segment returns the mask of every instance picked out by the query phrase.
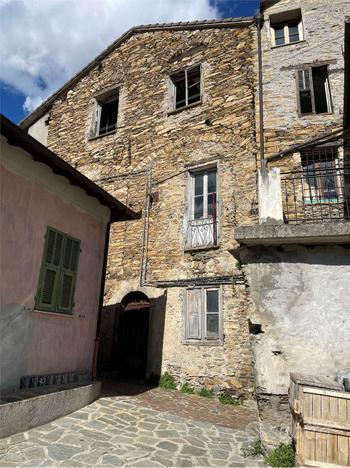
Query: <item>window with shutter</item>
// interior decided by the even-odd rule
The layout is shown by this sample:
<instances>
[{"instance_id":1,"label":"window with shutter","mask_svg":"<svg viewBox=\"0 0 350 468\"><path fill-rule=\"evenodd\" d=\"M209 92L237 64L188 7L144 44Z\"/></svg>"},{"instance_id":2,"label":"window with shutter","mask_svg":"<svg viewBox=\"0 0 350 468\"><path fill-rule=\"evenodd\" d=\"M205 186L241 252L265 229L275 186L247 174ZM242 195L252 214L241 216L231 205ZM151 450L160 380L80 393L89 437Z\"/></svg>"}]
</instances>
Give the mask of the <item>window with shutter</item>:
<instances>
[{"instance_id":1,"label":"window with shutter","mask_svg":"<svg viewBox=\"0 0 350 468\"><path fill-rule=\"evenodd\" d=\"M36 297L36 309L46 311L66 313L71 313L74 306L74 293L80 249L80 241L50 227L48 227L45 239L45 244L38 289Z\"/></svg>"},{"instance_id":2,"label":"window with shutter","mask_svg":"<svg viewBox=\"0 0 350 468\"><path fill-rule=\"evenodd\" d=\"M299 111L300 115L327 113L332 113L332 107L327 66L323 66L319 67L313 67L297 71L297 81L298 93Z\"/></svg>"},{"instance_id":3,"label":"window with shutter","mask_svg":"<svg viewBox=\"0 0 350 468\"><path fill-rule=\"evenodd\" d=\"M200 65L196 65L171 75L170 77L172 85L172 95L171 97L172 109L180 109L201 101L201 69Z\"/></svg>"},{"instance_id":4,"label":"window with shutter","mask_svg":"<svg viewBox=\"0 0 350 468\"><path fill-rule=\"evenodd\" d=\"M220 289L211 287L200 287L192 289L185 290L184 338L184 342L190 344L208 344L212 343L219 344L223 344L222 319L222 310L220 302Z\"/></svg>"}]
</instances>

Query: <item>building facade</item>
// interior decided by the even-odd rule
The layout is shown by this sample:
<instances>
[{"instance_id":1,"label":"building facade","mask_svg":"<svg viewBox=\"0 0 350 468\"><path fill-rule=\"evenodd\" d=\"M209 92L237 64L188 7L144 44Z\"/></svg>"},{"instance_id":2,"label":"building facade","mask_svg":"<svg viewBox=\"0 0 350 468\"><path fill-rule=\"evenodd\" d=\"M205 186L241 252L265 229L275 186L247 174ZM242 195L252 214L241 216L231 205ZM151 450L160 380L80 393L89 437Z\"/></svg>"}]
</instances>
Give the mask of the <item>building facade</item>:
<instances>
[{"instance_id":1,"label":"building facade","mask_svg":"<svg viewBox=\"0 0 350 468\"><path fill-rule=\"evenodd\" d=\"M206 386L217 390L228 389L239 394L252 395L254 383L246 307L246 290L240 266L231 253L236 244L232 236L233 226L254 221L256 194L256 156L254 106L255 66L254 62L256 29L252 17L235 20L148 26L133 29L123 36L23 123L32 135L46 140L49 147L135 211L143 211L141 220L112 227L105 293L105 310L101 326L100 367L119 376L129 373L142 378L169 372L181 383L187 382L195 386Z\"/></svg>"},{"instance_id":2,"label":"building facade","mask_svg":"<svg viewBox=\"0 0 350 468\"><path fill-rule=\"evenodd\" d=\"M0 396L19 389L42 385L75 382L80 374L88 381L92 373L94 353L96 344L96 328L99 314L101 289L104 275L103 266L104 254L107 248L106 237L109 223L121 218L133 219L134 213L80 174L46 148L2 116L1 121L1 262L1 312L0 317L1 341Z\"/></svg>"}]
</instances>

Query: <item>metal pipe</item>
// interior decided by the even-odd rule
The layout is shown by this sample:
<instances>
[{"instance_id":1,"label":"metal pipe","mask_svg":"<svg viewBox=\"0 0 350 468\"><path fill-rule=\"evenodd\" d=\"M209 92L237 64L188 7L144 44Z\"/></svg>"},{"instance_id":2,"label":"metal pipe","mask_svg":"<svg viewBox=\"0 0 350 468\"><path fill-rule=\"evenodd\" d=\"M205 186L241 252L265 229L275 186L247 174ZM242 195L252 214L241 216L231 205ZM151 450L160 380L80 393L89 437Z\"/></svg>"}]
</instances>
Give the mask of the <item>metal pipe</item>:
<instances>
[{"instance_id":1,"label":"metal pipe","mask_svg":"<svg viewBox=\"0 0 350 468\"><path fill-rule=\"evenodd\" d=\"M262 53L261 38L262 16L260 12L256 18L257 31L258 41L258 82L259 104L259 128L260 136L259 140L260 144L260 158L261 168L266 168L266 161L264 155L265 151L264 144L264 113L263 90L263 84L262 61Z\"/></svg>"}]
</instances>

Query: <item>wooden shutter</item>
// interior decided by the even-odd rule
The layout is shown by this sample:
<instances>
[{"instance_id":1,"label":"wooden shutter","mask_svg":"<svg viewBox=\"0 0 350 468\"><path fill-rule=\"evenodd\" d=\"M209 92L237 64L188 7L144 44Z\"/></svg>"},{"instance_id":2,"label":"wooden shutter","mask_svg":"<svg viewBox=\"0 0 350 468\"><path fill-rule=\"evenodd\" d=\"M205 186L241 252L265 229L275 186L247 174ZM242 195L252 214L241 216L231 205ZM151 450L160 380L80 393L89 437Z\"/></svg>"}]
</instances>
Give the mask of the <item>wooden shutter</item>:
<instances>
[{"instance_id":1,"label":"wooden shutter","mask_svg":"<svg viewBox=\"0 0 350 468\"><path fill-rule=\"evenodd\" d=\"M57 300L57 310L60 312L68 313L72 312L74 305L74 294L80 248L80 242L67 236L65 237L60 276L60 282Z\"/></svg>"},{"instance_id":2,"label":"wooden shutter","mask_svg":"<svg viewBox=\"0 0 350 468\"><path fill-rule=\"evenodd\" d=\"M99 132L100 121L101 115L101 107L100 103L96 100L92 118L90 134L90 138L94 138L92 137L98 136Z\"/></svg>"},{"instance_id":3,"label":"wooden shutter","mask_svg":"<svg viewBox=\"0 0 350 468\"><path fill-rule=\"evenodd\" d=\"M185 318L186 322L185 326L186 334L185 339L193 339L200 340L202 336L201 330L202 328L202 319L201 321L203 307L202 300L202 289L190 289L186 291L186 313Z\"/></svg>"},{"instance_id":4,"label":"wooden shutter","mask_svg":"<svg viewBox=\"0 0 350 468\"><path fill-rule=\"evenodd\" d=\"M55 307L55 299L59 281L59 272L64 240L64 235L49 228L48 229L46 235L44 253L39 282L39 286L36 301L36 306L42 310L47 310L52 311Z\"/></svg>"}]
</instances>

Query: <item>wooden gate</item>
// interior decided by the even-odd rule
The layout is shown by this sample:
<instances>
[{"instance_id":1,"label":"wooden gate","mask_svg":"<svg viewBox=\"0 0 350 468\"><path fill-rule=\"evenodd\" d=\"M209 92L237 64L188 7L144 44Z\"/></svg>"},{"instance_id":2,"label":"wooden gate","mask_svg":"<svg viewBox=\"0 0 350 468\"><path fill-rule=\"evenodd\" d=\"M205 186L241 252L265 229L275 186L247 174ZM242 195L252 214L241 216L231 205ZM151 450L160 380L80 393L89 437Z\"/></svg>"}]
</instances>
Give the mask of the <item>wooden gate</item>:
<instances>
[{"instance_id":1,"label":"wooden gate","mask_svg":"<svg viewBox=\"0 0 350 468\"><path fill-rule=\"evenodd\" d=\"M294 398L292 409L293 421L293 431L296 443L297 465L302 466L327 467L346 466L350 466L350 393L307 386L299 385L297 398Z\"/></svg>"}]
</instances>

